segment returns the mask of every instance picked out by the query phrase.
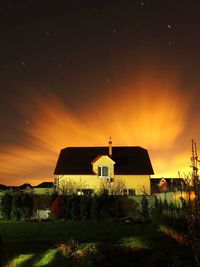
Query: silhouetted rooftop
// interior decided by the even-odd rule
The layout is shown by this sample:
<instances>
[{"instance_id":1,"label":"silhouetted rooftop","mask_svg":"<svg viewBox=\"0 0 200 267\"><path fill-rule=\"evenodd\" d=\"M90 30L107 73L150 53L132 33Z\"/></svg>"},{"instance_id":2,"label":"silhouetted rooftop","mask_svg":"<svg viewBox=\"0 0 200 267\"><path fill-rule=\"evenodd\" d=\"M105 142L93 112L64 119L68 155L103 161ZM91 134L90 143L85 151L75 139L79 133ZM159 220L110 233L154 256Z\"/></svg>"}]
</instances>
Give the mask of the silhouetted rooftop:
<instances>
[{"instance_id":1,"label":"silhouetted rooftop","mask_svg":"<svg viewBox=\"0 0 200 267\"><path fill-rule=\"evenodd\" d=\"M33 187L36 188L54 188L54 183L52 182L43 182L38 185Z\"/></svg>"},{"instance_id":2,"label":"silhouetted rooftop","mask_svg":"<svg viewBox=\"0 0 200 267\"><path fill-rule=\"evenodd\" d=\"M9 188L8 186L1 184L0 185L0 190L5 190Z\"/></svg>"},{"instance_id":3,"label":"silhouetted rooftop","mask_svg":"<svg viewBox=\"0 0 200 267\"><path fill-rule=\"evenodd\" d=\"M54 174L58 175L71 174L94 174L92 168L92 161L99 156L104 155L108 155L109 149L108 147L68 147L61 150L57 163ZM113 146L112 149L112 160L115 162L114 169L115 174L134 175L147 175L154 174L150 159L147 150L141 147L135 146Z\"/></svg>"},{"instance_id":4,"label":"silhouetted rooftop","mask_svg":"<svg viewBox=\"0 0 200 267\"><path fill-rule=\"evenodd\" d=\"M23 183L25 184L20 185L18 188L22 190L27 188L28 187L32 188L32 185L28 183Z\"/></svg>"}]
</instances>

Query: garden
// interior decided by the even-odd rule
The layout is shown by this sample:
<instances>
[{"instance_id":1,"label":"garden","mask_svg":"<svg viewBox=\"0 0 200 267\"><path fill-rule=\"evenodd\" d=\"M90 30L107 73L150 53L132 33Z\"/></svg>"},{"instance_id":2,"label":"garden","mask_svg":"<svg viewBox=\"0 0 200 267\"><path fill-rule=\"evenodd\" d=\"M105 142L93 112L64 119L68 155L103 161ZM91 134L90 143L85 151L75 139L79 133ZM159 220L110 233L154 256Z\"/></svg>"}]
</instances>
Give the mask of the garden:
<instances>
[{"instance_id":1,"label":"garden","mask_svg":"<svg viewBox=\"0 0 200 267\"><path fill-rule=\"evenodd\" d=\"M53 196L51 202L51 210L52 218L47 220L32 219L32 214L34 210L33 202L26 195L26 201L24 201L25 196L19 195L6 196L2 201L4 209L0 208L4 218L0 221L1 245L1 262L3 267L20 266L117 266L171 266L198 266L198 261L196 260L195 249L191 245L191 239L188 233L188 223L185 209L176 206L171 203L159 201L155 197L153 202L150 206L150 199L144 195L139 197L139 202L127 196L110 196L103 194L96 196L79 196L75 195L67 196ZM194 229L198 225L193 225Z\"/></svg>"},{"instance_id":2,"label":"garden","mask_svg":"<svg viewBox=\"0 0 200 267\"><path fill-rule=\"evenodd\" d=\"M3 266L161 266L196 266L195 262L191 249L186 244L181 244L175 239L163 232L161 228L151 223L145 224L135 224L129 221L115 221L111 220L99 221L62 221L57 221L32 222L12 221L1 221L0 226L0 232L3 233L2 240L2 246Z\"/></svg>"}]
</instances>

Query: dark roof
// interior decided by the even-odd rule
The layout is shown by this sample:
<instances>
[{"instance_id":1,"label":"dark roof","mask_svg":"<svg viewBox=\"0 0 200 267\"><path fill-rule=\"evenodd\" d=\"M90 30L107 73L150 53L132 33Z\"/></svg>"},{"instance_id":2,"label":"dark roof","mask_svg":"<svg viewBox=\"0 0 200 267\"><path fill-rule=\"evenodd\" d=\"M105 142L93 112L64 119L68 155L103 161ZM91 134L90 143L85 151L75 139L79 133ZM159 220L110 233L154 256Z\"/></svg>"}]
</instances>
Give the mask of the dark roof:
<instances>
[{"instance_id":1,"label":"dark roof","mask_svg":"<svg viewBox=\"0 0 200 267\"><path fill-rule=\"evenodd\" d=\"M8 186L1 184L0 185L0 190L5 190L9 188Z\"/></svg>"},{"instance_id":2,"label":"dark roof","mask_svg":"<svg viewBox=\"0 0 200 267\"><path fill-rule=\"evenodd\" d=\"M43 182L38 185L33 187L36 188L54 188L54 183L52 182Z\"/></svg>"},{"instance_id":3,"label":"dark roof","mask_svg":"<svg viewBox=\"0 0 200 267\"><path fill-rule=\"evenodd\" d=\"M23 183L25 184L20 185L18 188L22 190L27 188L28 187L32 188L32 185L28 183Z\"/></svg>"},{"instance_id":4,"label":"dark roof","mask_svg":"<svg viewBox=\"0 0 200 267\"><path fill-rule=\"evenodd\" d=\"M151 178L150 180L151 194L155 194L160 192L159 184L161 181L163 179L167 182L167 186L168 190L180 190L182 187L184 183L184 179L183 178Z\"/></svg>"},{"instance_id":5,"label":"dark roof","mask_svg":"<svg viewBox=\"0 0 200 267\"><path fill-rule=\"evenodd\" d=\"M92 165L92 161L100 155L108 155L109 149L108 147L68 147L61 150L57 163L54 174L58 175L71 174L78 174L82 175L87 174L93 174ZM147 150L141 147L132 147L125 146L127 147L112 147L112 159L115 163L114 169L116 174L137 175L154 174Z\"/></svg>"}]
</instances>

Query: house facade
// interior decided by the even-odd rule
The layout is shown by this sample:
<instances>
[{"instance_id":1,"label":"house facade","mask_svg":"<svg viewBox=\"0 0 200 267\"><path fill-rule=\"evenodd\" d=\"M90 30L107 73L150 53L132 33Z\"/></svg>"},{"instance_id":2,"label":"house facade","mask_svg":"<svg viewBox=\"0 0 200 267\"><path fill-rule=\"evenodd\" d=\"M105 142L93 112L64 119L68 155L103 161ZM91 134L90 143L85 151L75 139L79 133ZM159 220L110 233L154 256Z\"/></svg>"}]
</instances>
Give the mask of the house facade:
<instances>
[{"instance_id":1,"label":"house facade","mask_svg":"<svg viewBox=\"0 0 200 267\"><path fill-rule=\"evenodd\" d=\"M150 194L150 175L154 173L147 150L141 147L135 146L114 146L113 148L111 140L108 147L68 147L61 150L56 166L54 174L56 175L56 188L59 193L66 191L71 187L75 187L81 191L91 191L96 192L102 188L106 189L111 194L126 194L130 195L137 194L137 195L145 193Z\"/></svg>"},{"instance_id":2,"label":"house facade","mask_svg":"<svg viewBox=\"0 0 200 267\"><path fill-rule=\"evenodd\" d=\"M55 188L54 183L50 182L43 182L38 185L33 187L33 194L36 195L50 195L54 193L55 192Z\"/></svg>"}]
</instances>

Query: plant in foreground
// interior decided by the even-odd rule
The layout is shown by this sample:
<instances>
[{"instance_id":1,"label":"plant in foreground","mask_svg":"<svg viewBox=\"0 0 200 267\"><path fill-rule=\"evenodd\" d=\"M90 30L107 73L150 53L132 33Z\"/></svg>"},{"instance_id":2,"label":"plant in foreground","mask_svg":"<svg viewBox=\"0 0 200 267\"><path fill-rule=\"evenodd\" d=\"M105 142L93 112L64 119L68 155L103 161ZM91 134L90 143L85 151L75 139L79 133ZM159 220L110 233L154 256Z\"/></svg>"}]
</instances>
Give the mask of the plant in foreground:
<instances>
[{"instance_id":1,"label":"plant in foreground","mask_svg":"<svg viewBox=\"0 0 200 267\"><path fill-rule=\"evenodd\" d=\"M61 243L57 245L57 248L64 254L71 257L72 256L76 255L79 248L79 243L73 239L71 239L66 243Z\"/></svg>"}]
</instances>

